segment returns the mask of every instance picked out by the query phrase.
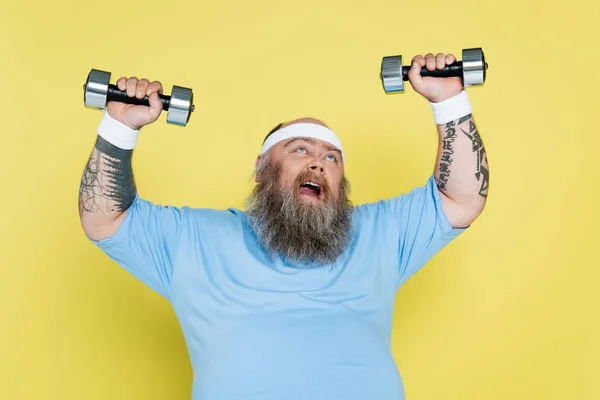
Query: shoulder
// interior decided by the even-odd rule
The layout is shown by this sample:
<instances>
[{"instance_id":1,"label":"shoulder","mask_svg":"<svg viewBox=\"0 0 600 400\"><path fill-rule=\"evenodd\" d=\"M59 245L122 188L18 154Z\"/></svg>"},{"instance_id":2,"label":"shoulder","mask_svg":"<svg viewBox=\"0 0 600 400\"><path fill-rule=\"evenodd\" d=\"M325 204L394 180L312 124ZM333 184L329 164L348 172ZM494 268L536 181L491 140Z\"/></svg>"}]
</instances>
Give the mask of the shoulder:
<instances>
[{"instance_id":1,"label":"shoulder","mask_svg":"<svg viewBox=\"0 0 600 400\"><path fill-rule=\"evenodd\" d=\"M362 204L356 206L355 218L357 225L362 225L371 223L375 223L379 226L385 226L396 223L402 225L412 221L435 216L441 207L441 203L434 179L431 176L423 185L411 188L392 197Z\"/></svg>"},{"instance_id":2,"label":"shoulder","mask_svg":"<svg viewBox=\"0 0 600 400\"><path fill-rule=\"evenodd\" d=\"M183 207L188 211L186 211L190 217L195 219L200 220L207 222L215 221L224 222L230 222L239 221L245 219L245 213L239 209L233 208L219 209L211 208Z\"/></svg>"},{"instance_id":3,"label":"shoulder","mask_svg":"<svg viewBox=\"0 0 600 400\"><path fill-rule=\"evenodd\" d=\"M360 222L361 221L372 219L377 217L386 212L386 209L389 208L389 200L380 199L376 201L363 203L355 206L354 211L354 215L356 220Z\"/></svg>"},{"instance_id":4,"label":"shoulder","mask_svg":"<svg viewBox=\"0 0 600 400\"><path fill-rule=\"evenodd\" d=\"M427 180L422 185L411 188L392 197L362 204L356 206L359 215L364 216L370 216L388 212L392 212L396 211L403 206L409 206L417 202L425 202L427 201L440 202L440 195L433 176L429 176Z\"/></svg>"},{"instance_id":5,"label":"shoulder","mask_svg":"<svg viewBox=\"0 0 600 400\"><path fill-rule=\"evenodd\" d=\"M242 229L246 224L246 214L241 210L235 208L219 209L186 207L186 211L191 222L198 227L200 227L204 230L211 230L215 232L234 229Z\"/></svg>"},{"instance_id":6,"label":"shoulder","mask_svg":"<svg viewBox=\"0 0 600 400\"><path fill-rule=\"evenodd\" d=\"M172 223L183 228L189 227L194 229L198 227L206 227L206 229L217 229L227 227L241 226L245 221L245 212L234 208L221 209L200 207L189 205L177 205L156 203L146 199L137 196L128 212L127 220L133 217L131 216L136 214L136 219L155 221L159 221L162 223Z\"/></svg>"}]
</instances>

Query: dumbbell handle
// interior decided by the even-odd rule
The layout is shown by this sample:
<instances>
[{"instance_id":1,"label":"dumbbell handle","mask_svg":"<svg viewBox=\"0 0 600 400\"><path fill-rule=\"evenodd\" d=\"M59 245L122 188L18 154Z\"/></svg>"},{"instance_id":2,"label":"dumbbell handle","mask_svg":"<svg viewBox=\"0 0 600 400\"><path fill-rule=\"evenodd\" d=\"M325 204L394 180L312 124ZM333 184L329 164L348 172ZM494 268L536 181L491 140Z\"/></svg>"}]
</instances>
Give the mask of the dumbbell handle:
<instances>
[{"instance_id":1,"label":"dumbbell handle","mask_svg":"<svg viewBox=\"0 0 600 400\"><path fill-rule=\"evenodd\" d=\"M433 72L428 70L423 66L420 75L423 77L441 77L439 78L448 77L463 77L463 70L462 61L456 61L440 70L436 68ZM403 81L409 81L408 73L412 67L409 66L402 66L402 71Z\"/></svg>"},{"instance_id":2,"label":"dumbbell handle","mask_svg":"<svg viewBox=\"0 0 600 400\"><path fill-rule=\"evenodd\" d=\"M149 106L149 101L148 96L143 97L145 98L140 99L136 97L129 97L126 91L120 90L117 86L113 84L109 84L107 94L107 101L115 101L124 103L128 104ZM167 111L169 108L171 100L171 96L159 94L159 98L163 105L163 110Z\"/></svg>"}]
</instances>

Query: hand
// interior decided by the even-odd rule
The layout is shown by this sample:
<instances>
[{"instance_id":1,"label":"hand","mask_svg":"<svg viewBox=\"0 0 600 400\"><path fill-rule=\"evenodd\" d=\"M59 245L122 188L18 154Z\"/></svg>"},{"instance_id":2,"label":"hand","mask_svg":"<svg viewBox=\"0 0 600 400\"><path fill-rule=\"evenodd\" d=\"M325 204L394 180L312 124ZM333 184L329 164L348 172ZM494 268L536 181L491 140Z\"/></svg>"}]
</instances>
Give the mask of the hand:
<instances>
[{"instance_id":1,"label":"hand","mask_svg":"<svg viewBox=\"0 0 600 400\"><path fill-rule=\"evenodd\" d=\"M156 121L160 115L163 105L159 98L158 94L162 94L162 84L157 81L151 83L146 79L139 80L135 77L128 78L122 77L117 81L116 86L121 90L126 91L129 97L136 97L142 100L147 94L149 97L149 102L150 106L136 105L113 101L108 101L106 109L110 116L132 129L138 130L142 127Z\"/></svg>"},{"instance_id":2,"label":"hand","mask_svg":"<svg viewBox=\"0 0 600 400\"><path fill-rule=\"evenodd\" d=\"M442 78L430 77L421 77L420 73L423 67L430 71L434 71L436 68L441 70L447 65L451 64L456 61L455 55L450 54L446 55L442 53L438 53L436 57L432 53L428 53L425 57L418 55L413 58L411 62L411 68L408 74L409 81L415 91L430 101L436 103L457 95L463 90L463 83L461 77L446 77Z\"/></svg>"}]
</instances>

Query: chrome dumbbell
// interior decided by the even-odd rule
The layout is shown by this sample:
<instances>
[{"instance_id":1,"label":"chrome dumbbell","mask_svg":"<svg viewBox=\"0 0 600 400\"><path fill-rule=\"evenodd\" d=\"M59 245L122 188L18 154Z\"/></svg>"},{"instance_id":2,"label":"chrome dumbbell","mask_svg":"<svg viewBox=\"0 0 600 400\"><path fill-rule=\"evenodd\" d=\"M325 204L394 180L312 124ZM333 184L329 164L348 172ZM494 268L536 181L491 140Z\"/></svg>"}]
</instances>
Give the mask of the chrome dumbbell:
<instances>
[{"instance_id":1,"label":"chrome dumbbell","mask_svg":"<svg viewBox=\"0 0 600 400\"><path fill-rule=\"evenodd\" d=\"M92 69L89 74L86 82L83 87L84 89L84 106L99 109L104 109L108 101L115 101L132 104L149 106L148 95L141 99L134 97L129 97L125 91L121 91L117 86L109 83L111 74L110 72ZM173 86L171 95L158 94L163 106L163 110L167 111L167 122L176 125L185 126L189 121L191 114L194 110L193 99L193 93L191 89L178 86Z\"/></svg>"},{"instance_id":2,"label":"chrome dumbbell","mask_svg":"<svg viewBox=\"0 0 600 400\"><path fill-rule=\"evenodd\" d=\"M482 84L485 82L488 65L485 61L483 50L480 48L471 48L462 50L462 61L457 61L439 70L430 71L422 67L421 76L440 77L462 77L464 87ZM411 67L402 65L402 55L391 56L383 57L381 65L380 79L381 79L385 93L390 94L400 93L404 91L404 81L408 81L408 73Z\"/></svg>"}]
</instances>

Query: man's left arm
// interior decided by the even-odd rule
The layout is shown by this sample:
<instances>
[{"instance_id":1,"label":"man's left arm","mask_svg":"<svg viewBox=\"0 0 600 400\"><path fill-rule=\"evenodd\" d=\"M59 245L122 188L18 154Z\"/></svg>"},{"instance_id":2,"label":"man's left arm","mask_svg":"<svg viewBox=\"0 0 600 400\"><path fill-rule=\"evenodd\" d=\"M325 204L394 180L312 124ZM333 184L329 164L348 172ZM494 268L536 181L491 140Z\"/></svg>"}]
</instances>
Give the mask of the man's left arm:
<instances>
[{"instance_id":1,"label":"man's left arm","mask_svg":"<svg viewBox=\"0 0 600 400\"><path fill-rule=\"evenodd\" d=\"M420 77L422 67L429 70L442 69L445 65L453 63L456 59L453 55L440 53L435 56L430 53L425 56L414 56L409 74L409 80L414 89L428 100L432 106L439 135L439 144L434 175L442 200L443 211L454 228L466 228L482 213L487 197L489 182L489 168L486 151L474 120L467 93L463 88L462 80L458 77L446 78Z\"/></svg>"},{"instance_id":2,"label":"man's left arm","mask_svg":"<svg viewBox=\"0 0 600 400\"><path fill-rule=\"evenodd\" d=\"M442 207L453 227L458 228L469 226L480 214L484 208L488 192L489 178L489 169L486 152L472 115L472 113L460 118L438 125L439 139L439 145L436 165L434 173L438 189L442 196Z\"/></svg>"}]
</instances>

